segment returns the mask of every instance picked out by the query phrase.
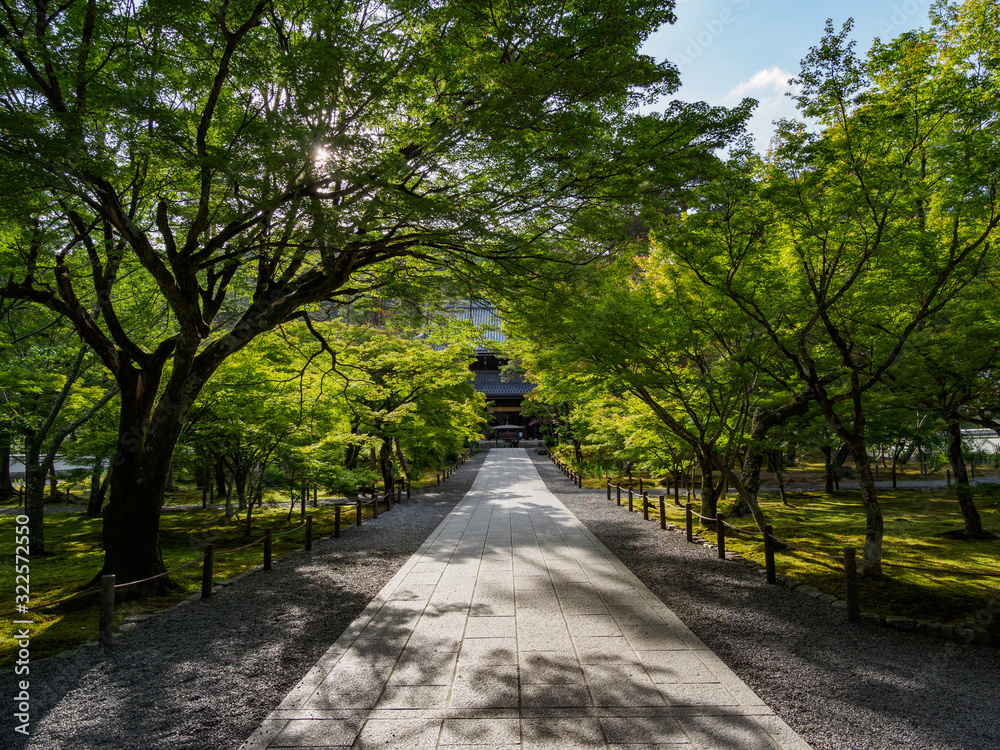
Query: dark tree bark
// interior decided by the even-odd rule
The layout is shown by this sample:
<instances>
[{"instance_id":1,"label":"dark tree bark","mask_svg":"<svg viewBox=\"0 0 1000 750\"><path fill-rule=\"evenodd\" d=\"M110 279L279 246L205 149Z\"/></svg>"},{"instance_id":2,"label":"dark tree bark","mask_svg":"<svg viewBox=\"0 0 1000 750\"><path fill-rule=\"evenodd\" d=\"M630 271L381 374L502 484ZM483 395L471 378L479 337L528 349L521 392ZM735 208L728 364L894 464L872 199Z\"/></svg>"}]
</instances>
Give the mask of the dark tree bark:
<instances>
[{"instance_id":1,"label":"dark tree bark","mask_svg":"<svg viewBox=\"0 0 1000 750\"><path fill-rule=\"evenodd\" d=\"M835 476L836 470L834 465L833 450L832 446L824 445L820 447L824 457L824 473L825 483L824 490L826 494L831 495L835 492Z\"/></svg>"},{"instance_id":2,"label":"dark tree bark","mask_svg":"<svg viewBox=\"0 0 1000 750\"><path fill-rule=\"evenodd\" d=\"M947 434L947 449L950 466L955 479L958 502L964 519L964 530L967 535L975 537L984 535L984 531L981 518L974 504L972 491L966 469L962 449L961 422L957 415L952 415L946 424Z\"/></svg>"},{"instance_id":3,"label":"dark tree bark","mask_svg":"<svg viewBox=\"0 0 1000 750\"><path fill-rule=\"evenodd\" d=\"M350 443L346 448L345 463L345 468L349 470L355 469L361 452L361 444ZM358 435L360 428L360 418L354 417L351 421L351 435Z\"/></svg>"},{"instance_id":4,"label":"dark tree bark","mask_svg":"<svg viewBox=\"0 0 1000 750\"><path fill-rule=\"evenodd\" d=\"M400 463L401 468L405 477L410 477L410 471L409 466L401 447L398 438L394 438L394 442L396 455Z\"/></svg>"},{"instance_id":5,"label":"dark tree bark","mask_svg":"<svg viewBox=\"0 0 1000 750\"><path fill-rule=\"evenodd\" d=\"M249 469L245 461L240 461L235 466L233 472L233 482L237 497L238 505L237 509L240 513L247 508L247 488Z\"/></svg>"},{"instance_id":6,"label":"dark tree bark","mask_svg":"<svg viewBox=\"0 0 1000 750\"><path fill-rule=\"evenodd\" d=\"M391 438L384 438L378 452L378 465L383 481L384 487L384 491L391 492L394 488L394 476L392 456L393 451Z\"/></svg>"},{"instance_id":7,"label":"dark tree bark","mask_svg":"<svg viewBox=\"0 0 1000 750\"><path fill-rule=\"evenodd\" d=\"M97 457L94 461L92 468L87 510L85 514L89 517L98 517L101 513L101 508L103 501L101 490L103 474L104 474L104 457Z\"/></svg>"},{"instance_id":8,"label":"dark tree bark","mask_svg":"<svg viewBox=\"0 0 1000 750\"><path fill-rule=\"evenodd\" d=\"M226 469L224 460L221 455L216 457L213 475L214 483L213 493L220 497L227 497L228 491L226 477Z\"/></svg>"},{"instance_id":9,"label":"dark tree bark","mask_svg":"<svg viewBox=\"0 0 1000 750\"><path fill-rule=\"evenodd\" d=\"M807 413L811 399L810 391L805 390L795 395L793 399L777 407L770 409L759 408L755 410L751 422L750 434L745 453L740 478L742 489L740 496L732 511L739 515L744 515L748 512L753 512L753 505L756 505L760 486L760 475L764 454L764 442L768 433L773 427L784 424L793 418L803 416Z\"/></svg>"},{"instance_id":10,"label":"dark tree bark","mask_svg":"<svg viewBox=\"0 0 1000 750\"><path fill-rule=\"evenodd\" d=\"M10 473L10 468L11 448L12 440L10 432L5 430L0 430L0 497L8 497L18 494L12 483Z\"/></svg>"},{"instance_id":11,"label":"dark tree bark","mask_svg":"<svg viewBox=\"0 0 1000 750\"><path fill-rule=\"evenodd\" d=\"M28 525L30 545L30 551L32 555L41 555L46 553L44 538L44 492L46 480L46 468L41 464L40 455L40 441L34 432L26 432L25 437L25 457L24 461L25 469L25 514L29 517Z\"/></svg>"},{"instance_id":12,"label":"dark tree bark","mask_svg":"<svg viewBox=\"0 0 1000 750\"><path fill-rule=\"evenodd\" d=\"M708 457L699 457L698 463L702 474L701 481L701 493L700 514L708 518L714 518L718 510L717 505L718 498L714 484L713 465L711 461Z\"/></svg>"},{"instance_id":13,"label":"dark tree bark","mask_svg":"<svg viewBox=\"0 0 1000 750\"><path fill-rule=\"evenodd\" d=\"M884 521L882 511L878 501L874 477L871 467L867 449L866 434L866 419L862 404L862 390L855 384L853 388L852 409L852 423L850 428L841 420L834 408L834 403L829 398L820 398L819 403L828 422L836 435L844 441L844 445L854 459L860 491L866 519L866 532L863 552L859 567L859 574L870 578L880 578L882 574L881 564L884 532Z\"/></svg>"}]
</instances>

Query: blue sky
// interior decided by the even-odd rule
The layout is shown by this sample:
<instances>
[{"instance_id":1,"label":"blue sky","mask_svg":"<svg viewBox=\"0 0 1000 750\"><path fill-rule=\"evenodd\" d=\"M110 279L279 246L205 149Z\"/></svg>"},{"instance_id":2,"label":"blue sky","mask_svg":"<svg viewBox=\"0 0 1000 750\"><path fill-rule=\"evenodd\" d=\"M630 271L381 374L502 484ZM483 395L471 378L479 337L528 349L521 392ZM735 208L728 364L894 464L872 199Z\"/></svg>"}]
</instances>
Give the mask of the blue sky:
<instances>
[{"instance_id":1,"label":"blue sky","mask_svg":"<svg viewBox=\"0 0 1000 750\"><path fill-rule=\"evenodd\" d=\"M855 19L854 35L859 53L865 54L875 37L889 39L908 29L928 26L928 12L933 0L842 0L838 2L817 2L813 0L678 0L675 10L677 23L660 30L649 39L642 50L647 54L674 62L680 70L682 87L674 97L686 101L703 101L717 105L734 105L747 96L760 102L749 127L760 151L766 150L772 130L772 121L780 117L791 117L795 115L794 101L784 94L789 90L787 79L798 73L800 60L821 40L826 19L831 17L838 28L849 16Z\"/></svg>"}]
</instances>

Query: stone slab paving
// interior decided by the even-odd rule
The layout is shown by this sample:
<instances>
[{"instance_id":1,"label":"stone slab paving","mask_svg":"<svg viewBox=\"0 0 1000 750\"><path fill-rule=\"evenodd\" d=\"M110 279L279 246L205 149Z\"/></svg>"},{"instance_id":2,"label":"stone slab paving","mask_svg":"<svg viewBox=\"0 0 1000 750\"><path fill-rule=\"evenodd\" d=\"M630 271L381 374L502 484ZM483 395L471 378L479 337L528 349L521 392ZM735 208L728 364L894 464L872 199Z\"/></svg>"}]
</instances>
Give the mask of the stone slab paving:
<instances>
[{"instance_id":1,"label":"stone slab paving","mask_svg":"<svg viewBox=\"0 0 1000 750\"><path fill-rule=\"evenodd\" d=\"M523 449L492 449L470 492L241 748L247 750L290 748L440 748L607 749L808 750L809 746L781 720L547 490Z\"/></svg>"}]
</instances>

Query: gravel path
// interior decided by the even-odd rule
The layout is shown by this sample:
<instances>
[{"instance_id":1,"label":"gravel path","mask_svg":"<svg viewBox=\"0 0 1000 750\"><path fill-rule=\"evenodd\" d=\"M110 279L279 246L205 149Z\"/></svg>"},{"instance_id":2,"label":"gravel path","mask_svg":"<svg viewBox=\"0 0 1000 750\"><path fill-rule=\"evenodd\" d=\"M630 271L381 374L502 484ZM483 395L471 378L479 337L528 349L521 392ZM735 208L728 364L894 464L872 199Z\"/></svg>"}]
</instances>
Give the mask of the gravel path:
<instances>
[{"instance_id":1,"label":"gravel path","mask_svg":"<svg viewBox=\"0 0 1000 750\"><path fill-rule=\"evenodd\" d=\"M26 740L12 731L11 698L16 695L14 672L0 673L0 693L7 703L0 720L0 748L29 748L33 750L150 750L154 749L223 750L240 746L414 552L469 489L486 454L482 452L438 488L414 492L411 502L400 504L360 527L346 527L341 538L316 542L312 553L299 552L275 562L271 573L257 573L227 587L207 601L192 602L165 612L116 636L116 646L107 657L94 648L75 650L68 655L30 665L31 737Z\"/></svg>"},{"instance_id":2,"label":"gravel path","mask_svg":"<svg viewBox=\"0 0 1000 750\"><path fill-rule=\"evenodd\" d=\"M603 490L576 489L546 458L532 455L540 474L560 500L798 733L818 750L996 750L1000 745L1000 650L982 646L967 646L874 626L848 626L845 615L820 602L780 587L767 585L762 573L741 563L718 561L713 551L686 542L682 533L660 531L658 523L642 521L642 515L606 502Z\"/></svg>"}]
</instances>

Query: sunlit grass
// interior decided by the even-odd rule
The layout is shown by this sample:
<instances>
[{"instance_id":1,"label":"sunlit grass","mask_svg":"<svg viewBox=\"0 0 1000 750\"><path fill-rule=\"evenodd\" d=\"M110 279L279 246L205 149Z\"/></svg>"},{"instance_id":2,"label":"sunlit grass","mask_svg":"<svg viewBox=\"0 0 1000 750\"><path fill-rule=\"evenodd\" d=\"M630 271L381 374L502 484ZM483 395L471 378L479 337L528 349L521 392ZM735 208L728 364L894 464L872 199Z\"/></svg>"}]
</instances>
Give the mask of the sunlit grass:
<instances>
[{"instance_id":1,"label":"sunlit grass","mask_svg":"<svg viewBox=\"0 0 1000 750\"><path fill-rule=\"evenodd\" d=\"M1000 540L955 540L942 535L964 528L954 489L926 490L880 490L878 496L885 523L884 562L947 571L930 573L883 566L883 578L859 580L861 608L885 616L896 615L969 627L983 627L1000 634L1000 578L970 577L962 573L1000 573ZM776 536L802 548L839 556L845 547L854 546L860 558L864 544L866 518L859 491L845 489L828 496L825 492L787 492L787 505L776 495L762 493L759 500ZM842 563L786 550L776 554L776 571L842 598L845 590ZM1000 498L991 486L976 489L976 504L986 529L1000 534ZM727 548L763 565L764 561L763 542L731 533L726 540ZM789 487L806 478L815 482L822 477L822 463L803 464L785 475ZM654 499L665 492L666 479L644 476L644 487ZM668 522L684 527L684 509L673 506L673 491L666 502ZM605 491L607 478L602 476L586 476L582 486ZM696 533L714 541L715 529L701 526L696 520ZM912 470L896 474L898 479L916 480L919 472ZM636 493L635 508L641 510L637 474L631 476ZM735 520L737 526L754 529L752 518ZM628 475L610 477L612 483L627 485ZM658 520L658 501L654 500L650 518ZM688 500L683 488L678 495L681 506ZM772 475L765 475L764 483L773 484ZM929 478L946 479L944 471ZM720 503L720 511L734 499L732 494L729 501ZM979 469L979 475L996 471ZM882 479L889 479L889 472L882 472ZM852 480L841 480L844 487Z\"/></svg>"},{"instance_id":2,"label":"sunlit grass","mask_svg":"<svg viewBox=\"0 0 1000 750\"><path fill-rule=\"evenodd\" d=\"M956 541L941 535L963 527L956 499L945 492L899 490L879 493L885 524L883 558L886 563L951 571L930 573L883 566L883 578L858 581L861 608L885 616L896 615L969 627L985 627L1000 633L996 616L1000 613L1000 578L973 578L962 573L1000 573L1000 542L993 540ZM799 547L830 555L842 555L844 547L855 547L860 558L864 544L865 516L859 491L841 491L830 497L823 493L788 493L788 506L775 496L761 494L761 505L777 537ZM785 549L776 554L776 570L843 599L845 586L842 563ZM726 540L727 548L763 565L764 561L763 542L731 533ZM996 501L978 502L985 528L1000 531L1000 510ZM666 512L669 520L683 526L683 511ZM706 539L715 539L715 529L698 528ZM743 519L734 525L753 529L752 519Z\"/></svg>"}]
</instances>

